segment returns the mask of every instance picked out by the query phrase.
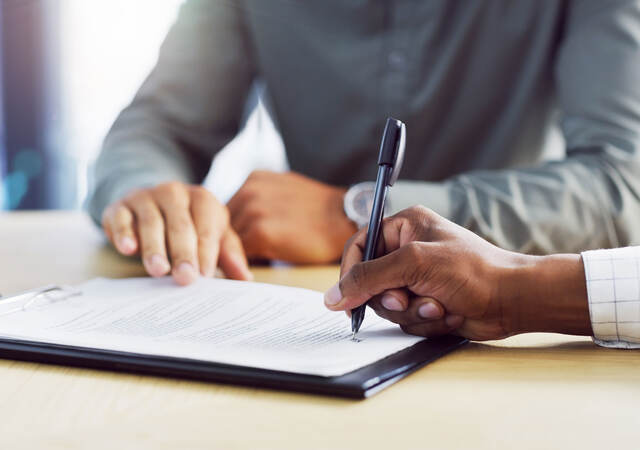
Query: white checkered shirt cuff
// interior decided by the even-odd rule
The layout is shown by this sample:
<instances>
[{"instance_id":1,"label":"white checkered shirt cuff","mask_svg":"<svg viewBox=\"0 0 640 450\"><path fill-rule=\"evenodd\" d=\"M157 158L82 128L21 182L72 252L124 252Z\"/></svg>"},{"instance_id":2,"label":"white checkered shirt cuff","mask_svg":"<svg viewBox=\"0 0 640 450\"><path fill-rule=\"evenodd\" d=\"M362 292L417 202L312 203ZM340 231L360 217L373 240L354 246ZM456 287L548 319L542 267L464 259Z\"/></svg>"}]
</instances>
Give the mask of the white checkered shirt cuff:
<instances>
[{"instance_id":1,"label":"white checkered shirt cuff","mask_svg":"<svg viewBox=\"0 0 640 450\"><path fill-rule=\"evenodd\" d=\"M590 315L594 336L594 341L598 344L606 347L621 348L635 348L640 349L640 247L627 247L615 249L586 251L582 253L585 270L586 282Z\"/></svg>"}]
</instances>

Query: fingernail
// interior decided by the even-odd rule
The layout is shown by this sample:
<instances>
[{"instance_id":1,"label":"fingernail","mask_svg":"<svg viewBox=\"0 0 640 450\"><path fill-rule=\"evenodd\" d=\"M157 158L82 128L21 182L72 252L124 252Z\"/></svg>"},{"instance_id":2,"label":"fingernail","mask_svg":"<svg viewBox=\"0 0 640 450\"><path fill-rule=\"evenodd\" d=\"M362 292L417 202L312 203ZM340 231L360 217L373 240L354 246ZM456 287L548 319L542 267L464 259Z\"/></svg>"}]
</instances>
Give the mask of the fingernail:
<instances>
[{"instance_id":1,"label":"fingernail","mask_svg":"<svg viewBox=\"0 0 640 450\"><path fill-rule=\"evenodd\" d=\"M332 306L338 304L342 299L342 295L339 288L338 284L333 285L325 294L324 298L325 304Z\"/></svg>"},{"instance_id":2,"label":"fingernail","mask_svg":"<svg viewBox=\"0 0 640 450\"><path fill-rule=\"evenodd\" d=\"M163 275L167 273L170 269L170 266L166 258L158 254L153 254L148 260L148 267L152 274Z\"/></svg>"},{"instance_id":3,"label":"fingernail","mask_svg":"<svg viewBox=\"0 0 640 450\"><path fill-rule=\"evenodd\" d=\"M135 250L135 242L130 237L124 236L126 237L121 237L118 241L118 246L120 250L126 253L127 253L131 252Z\"/></svg>"},{"instance_id":4,"label":"fingernail","mask_svg":"<svg viewBox=\"0 0 640 450\"><path fill-rule=\"evenodd\" d=\"M419 316L426 319L434 319L439 317L440 315L438 308L431 303L427 303L419 307L418 312Z\"/></svg>"},{"instance_id":5,"label":"fingernail","mask_svg":"<svg viewBox=\"0 0 640 450\"><path fill-rule=\"evenodd\" d=\"M381 302L385 309L392 311L403 311L404 308L401 302L394 296L389 294L386 294L382 297Z\"/></svg>"},{"instance_id":6,"label":"fingernail","mask_svg":"<svg viewBox=\"0 0 640 450\"><path fill-rule=\"evenodd\" d=\"M201 275L207 278L213 278L215 275L215 267L205 267L201 266Z\"/></svg>"},{"instance_id":7,"label":"fingernail","mask_svg":"<svg viewBox=\"0 0 640 450\"><path fill-rule=\"evenodd\" d=\"M194 268L192 264L187 262L183 262L176 267L175 271L181 273L188 273L186 272L192 273L194 272Z\"/></svg>"}]
</instances>

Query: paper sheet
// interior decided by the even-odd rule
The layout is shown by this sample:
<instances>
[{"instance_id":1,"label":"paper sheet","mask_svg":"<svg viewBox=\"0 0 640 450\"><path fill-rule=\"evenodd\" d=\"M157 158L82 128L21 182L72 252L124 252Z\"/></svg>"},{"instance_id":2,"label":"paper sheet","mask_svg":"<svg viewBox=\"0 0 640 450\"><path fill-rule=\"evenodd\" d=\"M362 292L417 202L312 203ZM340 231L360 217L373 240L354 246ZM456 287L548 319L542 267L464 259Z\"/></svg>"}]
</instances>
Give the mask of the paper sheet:
<instances>
[{"instance_id":1,"label":"paper sheet","mask_svg":"<svg viewBox=\"0 0 640 450\"><path fill-rule=\"evenodd\" d=\"M95 279L78 286L83 295L64 300L31 302L24 311L2 314L4 306L0 307L0 336L10 338L154 355L169 356L321 376L338 376L367 365L417 343L421 338L406 335L395 325L381 319L369 311L355 342L351 338L350 321L344 314L326 311L321 293L304 289L216 279L201 279L188 287L178 287L169 279L136 278L121 280Z\"/></svg>"}]
</instances>

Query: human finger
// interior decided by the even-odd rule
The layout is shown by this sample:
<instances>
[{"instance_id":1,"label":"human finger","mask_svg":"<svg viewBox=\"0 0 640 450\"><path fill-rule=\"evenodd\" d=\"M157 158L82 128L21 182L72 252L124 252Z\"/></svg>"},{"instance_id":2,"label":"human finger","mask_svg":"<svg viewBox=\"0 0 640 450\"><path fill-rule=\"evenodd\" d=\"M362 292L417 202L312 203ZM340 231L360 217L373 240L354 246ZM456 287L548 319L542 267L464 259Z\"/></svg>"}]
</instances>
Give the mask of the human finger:
<instances>
[{"instance_id":1,"label":"human finger","mask_svg":"<svg viewBox=\"0 0 640 450\"><path fill-rule=\"evenodd\" d=\"M195 227L190 212L190 200L188 192L183 186L176 183L170 183L154 189L154 198L160 209L165 219L166 229L166 237L169 253L171 259L172 275L178 284L185 285L195 281L198 275L197 238Z\"/></svg>"},{"instance_id":2,"label":"human finger","mask_svg":"<svg viewBox=\"0 0 640 450\"><path fill-rule=\"evenodd\" d=\"M424 243L412 242L391 253L373 260L354 264L340 280L338 284L331 288L325 295L325 305L332 310L339 310L352 309L364 303L372 297L390 289L410 287L418 279L422 278L421 273L428 272L428 263L423 256L429 244Z\"/></svg>"},{"instance_id":3,"label":"human finger","mask_svg":"<svg viewBox=\"0 0 640 450\"><path fill-rule=\"evenodd\" d=\"M402 211L393 216L383 219L381 226L381 230L376 255L383 255L392 252L413 241L419 240L418 237L425 234L425 230L430 228L430 223L432 216L426 208L420 207L414 207ZM350 239L345 246L341 266L341 276L345 274L355 264L362 261L365 250L367 233L367 229L363 228Z\"/></svg>"},{"instance_id":4,"label":"human finger","mask_svg":"<svg viewBox=\"0 0 640 450\"><path fill-rule=\"evenodd\" d=\"M366 241L366 235L367 231L366 228L362 228L353 235L347 242L344 248L341 263L340 278L349 271L353 265L362 262L364 254L364 250Z\"/></svg>"},{"instance_id":5,"label":"human finger","mask_svg":"<svg viewBox=\"0 0 640 450\"><path fill-rule=\"evenodd\" d=\"M219 265L228 278L239 280L253 280L253 275L250 271L242 243L237 235L232 228L228 227L223 236L220 245Z\"/></svg>"},{"instance_id":6,"label":"human finger","mask_svg":"<svg viewBox=\"0 0 640 450\"><path fill-rule=\"evenodd\" d=\"M409 306L410 300L408 291L405 289L390 289L371 299L368 304L373 305L374 304L388 311L398 313L406 311Z\"/></svg>"},{"instance_id":7,"label":"human finger","mask_svg":"<svg viewBox=\"0 0 640 450\"><path fill-rule=\"evenodd\" d=\"M134 227L134 216L131 210L122 202L117 202L106 209L103 216L103 227L108 228L107 236L110 236L112 243L119 252L125 255L133 255L138 249L138 244Z\"/></svg>"},{"instance_id":8,"label":"human finger","mask_svg":"<svg viewBox=\"0 0 640 450\"><path fill-rule=\"evenodd\" d=\"M164 220L158 207L151 196L148 192L141 192L130 197L125 202L135 215L136 219L137 233L139 238L141 251L141 257L146 270L151 276L158 277L166 275L171 269L167 256L165 237L165 229Z\"/></svg>"},{"instance_id":9,"label":"human finger","mask_svg":"<svg viewBox=\"0 0 640 450\"><path fill-rule=\"evenodd\" d=\"M392 322L402 325L406 325L442 319L445 315L445 310L441 303L432 298L426 297L414 297L409 300L409 305L405 310L401 311L390 310L383 305L381 301L376 298L368 303L376 312L380 316Z\"/></svg>"},{"instance_id":10,"label":"human finger","mask_svg":"<svg viewBox=\"0 0 640 450\"><path fill-rule=\"evenodd\" d=\"M218 260L220 248L220 241L222 237L229 225L228 213L225 207L219 203L211 193L204 188L200 187L193 187L191 190L191 214L194 224L197 236L197 249L200 271L203 276L210 277L214 276Z\"/></svg>"}]
</instances>

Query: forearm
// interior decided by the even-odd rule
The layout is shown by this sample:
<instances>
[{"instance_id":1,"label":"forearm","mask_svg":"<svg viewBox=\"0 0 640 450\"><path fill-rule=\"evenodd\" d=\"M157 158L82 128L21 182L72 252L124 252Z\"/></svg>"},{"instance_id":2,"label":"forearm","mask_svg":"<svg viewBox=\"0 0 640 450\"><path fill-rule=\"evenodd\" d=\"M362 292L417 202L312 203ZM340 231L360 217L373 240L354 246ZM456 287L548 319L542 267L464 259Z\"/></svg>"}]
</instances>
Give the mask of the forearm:
<instances>
[{"instance_id":1,"label":"forearm","mask_svg":"<svg viewBox=\"0 0 640 450\"><path fill-rule=\"evenodd\" d=\"M640 229L634 225L640 211L640 205L635 199L640 193L640 164L634 150L627 153L614 147L599 146L587 149L575 150L566 160L547 163L536 168L468 172L439 183L401 182L390 191L390 203L393 209L419 204L429 207L439 214L505 249L531 254L547 254L565 252L576 252L591 248L616 247L640 240Z\"/></svg>"},{"instance_id":2,"label":"forearm","mask_svg":"<svg viewBox=\"0 0 640 450\"><path fill-rule=\"evenodd\" d=\"M243 17L244 11L234 2L191 1L184 4L176 22L163 43L156 66L141 87L131 104L121 113L106 138L101 155L96 164L88 208L97 222L104 208L134 188L149 187L166 181L179 181L185 183L200 183L206 175L215 154L236 134L247 95L255 73Z\"/></svg>"},{"instance_id":3,"label":"forearm","mask_svg":"<svg viewBox=\"0 0 640 450\"><path fill-rule=\"evenodd\" d=\"M520 256L520 264L502 279L505 289L501 291L504 298L503 303L509 328L513 334L528 332L551 332L576 335L593 335L590 318L584 268L581 255L567 254L545 256Z\"/></svg>"}]
</instances>

